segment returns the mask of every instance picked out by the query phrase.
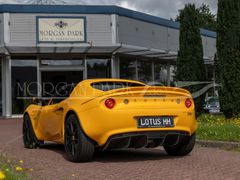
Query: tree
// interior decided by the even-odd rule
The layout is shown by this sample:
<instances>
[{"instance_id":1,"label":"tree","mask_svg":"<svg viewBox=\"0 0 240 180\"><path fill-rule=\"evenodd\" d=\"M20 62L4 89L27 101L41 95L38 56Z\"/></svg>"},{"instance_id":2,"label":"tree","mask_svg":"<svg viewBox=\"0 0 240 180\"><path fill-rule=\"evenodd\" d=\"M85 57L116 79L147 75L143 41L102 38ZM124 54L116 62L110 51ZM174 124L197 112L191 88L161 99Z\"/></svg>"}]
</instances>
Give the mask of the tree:
<instances>
[{"instance_id":1,"label":"tree","mask_svg":"<svg viewBox=\"0 0 240 180\"><path fill-rule=\"evenodd\" d=\"M203 48L202 41L200 33L199 25L199 21L197 9L196 9L194 4L187 4L180 14L180 48L178 53L177 62L176 81L206 81L206 72L204 64L203 55ZM194 99L197 114L203 113L203 109L204 95ZM187 89L192 93L196 92L202 88L202 86L195 85Z\"/></svg>"},{"instance_id":2,"label":"tree","mask_svg":"<svg viewBox=\"0 0 240 180\"><path fill-rule=\"evenodd\" d=\"M200 7L196 9L197 11L199 22L199 23L200 28L208 29L209 30L216 31L217 28L216 15L215 15L212 13L211 13L209 5L207 5L203 3ZM178 15L175 20L179 22L180 20L180 16ZM180 11L181 13L181 10Z\"/></svg>"},{"instance_id":3,"label":"tree","mask_svg":"<svg viewBox=\"0 0 240 180\"><path fill-rule=\"evenodd\" d=\"M221 109L224 114L227 118L232 118L232 117L240 115L240 0L218 0L218 12L217 23L218 21L217 30L217 52L216 69L217 81L221 84L219 95L220 93L220 101Z\"/></svg>"}]
</instances>

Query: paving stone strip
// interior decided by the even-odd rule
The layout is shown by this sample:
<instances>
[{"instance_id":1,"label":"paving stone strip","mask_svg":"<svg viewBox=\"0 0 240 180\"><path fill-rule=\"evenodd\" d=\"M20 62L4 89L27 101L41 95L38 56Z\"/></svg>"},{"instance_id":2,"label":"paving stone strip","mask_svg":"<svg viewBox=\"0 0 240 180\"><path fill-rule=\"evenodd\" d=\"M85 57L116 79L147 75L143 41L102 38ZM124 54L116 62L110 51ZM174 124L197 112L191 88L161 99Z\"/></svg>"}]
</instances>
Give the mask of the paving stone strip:
<instances>
[{"instance_id":1,"label":"paving stone strip","mask_svg":"<svg viewBox=\"0 0 240 180\"><path fill-rule=\"evenodd\" d=\"M197 146L190 155L183 157L174 157L168 156L162 148L150 149L142 149L136 150L132 149L128 150L122 150L106 152L98 152L94 157L93 162L87 163L72 163L66 160L66 156L62 145L52 144L45 144L42 148L33 150L24 148L21 137L22 125L22 119L16 119L14 120L0 120L0 149L4 148L4 153L6 153L7 157L11 158L18 162L22 160L23 164L18 164L24 168L32 168L33 172L26 172L31 179L38 180L74 179L89 180L96 179L117 180L115 179L127 180L131 179L135 180L157 180L162 179L175 180L196 179L207 180L211 179L224 180L226 179L231 180L239 179L240 175L240 152L227 151L216 148L209 148Z\"/></svg>"},{"instance_id":2,"label":"paving stone strip","mask_svg":"<svg viewBox=\"0 0 240 180\"><path fill-rule=\"evenodd\" d=\"M238 142L234 142L218 141L202 140L197 140L197 144L204 147L220 148L228 148L232 149L236 148L240 148L240 143Z\"/></svg>"}]
</instances>

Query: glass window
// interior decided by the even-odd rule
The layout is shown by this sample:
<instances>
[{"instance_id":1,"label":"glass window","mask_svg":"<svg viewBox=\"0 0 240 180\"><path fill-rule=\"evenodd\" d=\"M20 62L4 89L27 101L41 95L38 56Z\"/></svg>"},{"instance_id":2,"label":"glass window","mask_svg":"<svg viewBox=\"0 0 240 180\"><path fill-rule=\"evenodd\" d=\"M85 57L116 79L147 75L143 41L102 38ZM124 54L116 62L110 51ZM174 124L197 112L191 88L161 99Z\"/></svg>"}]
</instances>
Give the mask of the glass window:
<instances>
[{"instance_id":1,"label":"glass window","mask_svg":"<svg viewBox=\"0 0 240 180\"><path fill-rule=\"evenodd\" d=\"M110 78L111 76L111 59L109 58L88 57L87 60L87 71L88 77L89 79L94 78Z\"/></svg>"},{"instance_id":2,"label":"glass window","mask_svg":"<svg viewBox=\"0 0 240 180\"><path fill-rule=\"evenodd\" d=\"M142 59L138 60L138 67L137 65L138 71L138 80L142 82L149 83L147 82L151 82L153 81L152 68L152 61L150 60L140 60Z\"/></svg>"},{"instance_id":3,"label":"glass window","mask_svg":"<svg viewBox=\"0 0 240 180\"><path fill-rule=\"evenodd\" d=\"M54 97L59 89L63 86L67 85L71 85L75 86L76 85L81 81L83 80L83 72L81 71L43 71L41 72L42 90L42 96L45 97Z\"/></svg>"},{"instance_id":4,"label":"glass window","mask_svg":"<svg viewBox=\"0 0 240 180\"><path fill-rule=\"evenodd\" d=\"M32 102L32 97L36 97L37 95L37 61L35 60L21 60L13 59L11 62L12 66L11 68L12 74L11 72L12 78L12 113L15 114L22 114L27 106Z\"/></svg>"},{"instance_id":5,"label":"glass window","mask_svg":"<svg viewBox=\"0 0 240 180\"><path fill-rule=\"evenodd\" d=\"M160 62L156 61L154 61L154 77L155 75L154 80L156 82L160 84L158 85L167 85L167 65L165 64L161 64Z\"/></svg>"},{"instance_id":6,"label":"glass window","mask_svg":"<svg viewBox=\"0 0 240 180\"><path fill-rule=\"evenodd\" d=\"M125 79L136 80L136 58L126 57L120 57L120 77L121 79Z\"/></svg>"},{"instance_id":7,"label":"glass window","mask_svg":"<svg viewBox=\"0 0 240 180\"><path fill-rule=\"evenodd\" d=\"M108 91L116 89L126 88L133 87L146 86L143 84L138 83L122 82L98 82L96 83L92 83L91 86L96 89L104 91Z\"/></svg>"},{"instance_id":8,"label":"glass window","mask_svg":"<svg viewBox=\"0 0 240 180\"><path fill-rule=\"evenodd\" d=\"M214 79L214 67L212 66L207 65L206 68L207 80L209 81L213 81Z\"/></svg>"},{"instance_id":9,"label":"glass window","mask_svg":"<svg viewBox=\"0 0 240 180\"><path fill-rule=\"evenodd\" d=\"M171 86L175 86L176 85L175 80L176 69L176 65L170 65L170 84Z\"/></svg>"},{"instance_id":10,"label":"glass window","mask_svg":"<svg viewBox=\"0 0 240 180\"><path fill-rule=\"evenodd\" d=\"M83 60L41 60L41 65L44 66L82 66L83 64Z\"/></svg>"},{"instance_id":11,"label":"glass window","mask_svg":"<svg viewBox=\"0 0 240 180\"><path fill-rule=\"evenodd\" d=\"M58 89L55 90L55 93L52 99L51 104L55 104L59 103L69 97L73 90L74 90L75 86L74 82L73 84L68 84L63 86Z\"/></svg>"}]
</instances>

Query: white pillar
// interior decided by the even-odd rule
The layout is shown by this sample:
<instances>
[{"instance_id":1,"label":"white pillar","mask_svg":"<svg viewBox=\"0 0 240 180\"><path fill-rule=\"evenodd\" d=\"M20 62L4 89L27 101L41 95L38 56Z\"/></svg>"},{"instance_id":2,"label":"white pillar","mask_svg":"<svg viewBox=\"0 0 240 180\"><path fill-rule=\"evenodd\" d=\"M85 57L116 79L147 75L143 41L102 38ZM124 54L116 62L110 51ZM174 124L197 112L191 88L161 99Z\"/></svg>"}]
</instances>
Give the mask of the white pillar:
<instances>
[{"instance_id":1,"label":"white pillar","mask_svg":"<svg viewBox=\"0 0 240 180\"><path fill-rule=\"evenodd\" d=\"M85 54L84 59L84 65L83 78L84 80L88 78L87 65L87 57Z\"/></svg>"},{"instance_id":2,"label":"white pillar","mask_svg":"<svg viewBox=\"0 0 240 180\"><path fill-rule=\"evenodd\" d=\"M118 33L118 15L114 14L112 14L111 17L111 22L112 36L112 44L117 44L119 42Z\"/></svg>"},{"instance_id":3,"label":"white pillar","mask_svg":"<svg viewBox=\"0 0 240 180\"><path fill-rule=\"evenodd\" d=\"M2 109L4 118L5 117L10 117L12 114L12 96L11 91L12 93L11 86L11 60L9 56L6 56L2 61L2 98L3 104Z\"/></svg>"},{"instance_id":4,"label":"white pillar","mask_svg":"<svg viewBox=\"0 0 240 180\"><path fill-rule=\"evenodd\" d=\"M117 57L114 55L112 55L111 60L111 77L114 78L119 78L119 72L118 74L119 69L117 68L119 68L118 63L118 57Z\"/></svg>"},{"instance_id":5,"label":"white pillar","mask_svg":"<svg viewBox=\"0 0 240 180\"><path fill-rule=\"evenodd\" d=\"M10 26L9 28L10 14L8 13L4 13L3 16L3 36L4 42L5 44L9 44L10 40Z\"/></svg>"},{"instance_id":6,"label":"white pillar","mask_svg":"<svg viewBox=\"0 0 240 180\"><path fill-rule=\"evenodd\" d=\"M152 59L152 82L155 82L155 74L154 61Z\"/></svg>"},{"instance_id":7,"label":"white pillar","mask_svg":"<svg viewBox=\"0 0 240 180\"><path fill-rule=\"evenodd\" d=\"M171 84L171 73L170 68L171 68L170 64L167 64L167 85L170 86Z\"/></svg>"},{"instance_id":8,"label":"white pillar","mask_svg":"<svg viewBox=\"0 0 240 180\"><path fill-rule=\"evenodd\" d=\"M11 60L9 55L7 51L6 54L7 55L2 58L2 115L5 117L11 117L12 113L12 96L11 91L12 93L11 86ZM5 45L9 44L10 40L10 32L9 21L10 17L9 13L3 13L3 42Z\"/></svg>"}]
</instances>

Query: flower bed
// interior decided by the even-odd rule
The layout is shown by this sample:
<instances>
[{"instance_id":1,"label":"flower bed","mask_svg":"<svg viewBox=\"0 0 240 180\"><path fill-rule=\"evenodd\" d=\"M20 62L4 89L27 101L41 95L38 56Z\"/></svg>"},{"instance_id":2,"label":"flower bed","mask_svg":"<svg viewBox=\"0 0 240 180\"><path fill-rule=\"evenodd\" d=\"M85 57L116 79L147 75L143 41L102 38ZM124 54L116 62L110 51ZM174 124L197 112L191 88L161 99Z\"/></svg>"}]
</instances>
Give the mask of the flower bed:
<instances>
[{"instance_id":1,"label":"flower bed","mask_svg":"<svg viewBox=\"0 0 240 180\"><path fill-rule=\"evenodd\" d=\"M198 139L205 140L210 140L225 141L240 142L240 118L226 119L225 118L223 115L212 115L204 114L199 117L198 118L198 124L199 126L197 131L197 135Z\"/></svg>"}]
</instances>

